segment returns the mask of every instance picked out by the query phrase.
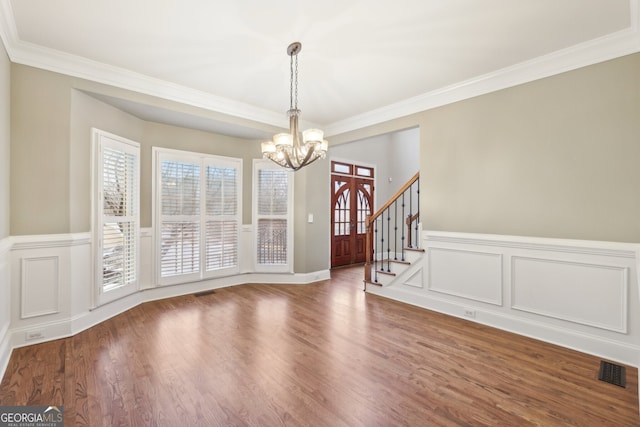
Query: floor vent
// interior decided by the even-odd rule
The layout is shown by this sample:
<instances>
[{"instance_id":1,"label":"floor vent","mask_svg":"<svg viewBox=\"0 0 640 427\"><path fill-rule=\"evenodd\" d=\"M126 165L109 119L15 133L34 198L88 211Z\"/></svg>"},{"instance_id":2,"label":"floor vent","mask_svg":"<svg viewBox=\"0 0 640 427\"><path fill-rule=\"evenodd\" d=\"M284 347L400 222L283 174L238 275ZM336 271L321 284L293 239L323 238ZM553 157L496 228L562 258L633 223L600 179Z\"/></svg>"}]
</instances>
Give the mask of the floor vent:
<instances>
[{"instance_id":1,"label":"floor vent","mask_svg":"<svg viewBox=\"0 0 640 427\"><path fill-rule=\"evenodd\" d=\"M601 361L598 379L602 381L606 382L622 387L626 387L625 367L615 364L603 361Z\"/></svg>"},{"instance_id":2,"label":"floor vent","mask_svg":"<svg viewBox=\"0 0 640 427\"><path fill-rule=\"evenodd\" d=\"M195 297L200 297L212 294L215 294L215 290L206 290L204 291L203 291L195 293L194 294Z\"/></svg>"}]
</instances>

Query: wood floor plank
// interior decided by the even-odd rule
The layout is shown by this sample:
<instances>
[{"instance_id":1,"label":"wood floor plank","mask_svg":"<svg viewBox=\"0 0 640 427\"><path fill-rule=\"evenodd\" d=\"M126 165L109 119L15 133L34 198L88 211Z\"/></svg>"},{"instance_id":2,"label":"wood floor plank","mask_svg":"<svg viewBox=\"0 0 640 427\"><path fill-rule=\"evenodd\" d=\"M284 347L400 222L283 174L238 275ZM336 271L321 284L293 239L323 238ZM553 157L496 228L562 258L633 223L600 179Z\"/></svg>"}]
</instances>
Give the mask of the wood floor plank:
<instances>
[{"instance_id":1,"label":"wood floor plank","mask_svg":"<svg viewBox=\"0 0 640 427\"><path fill-rule=\"evenodd\" d=\"M627 388L598 381L599 358L361 292L361 268L333 270L331 280L311 285L240 285L198 297L191 295L145 303L70 338L15 349L0 387L0 405L52 404L65 406L65 424L72 426L281 426L387 426L391 425L440 426L638 426L637 368L627 367Z\"/></svg>"}]
</instances>

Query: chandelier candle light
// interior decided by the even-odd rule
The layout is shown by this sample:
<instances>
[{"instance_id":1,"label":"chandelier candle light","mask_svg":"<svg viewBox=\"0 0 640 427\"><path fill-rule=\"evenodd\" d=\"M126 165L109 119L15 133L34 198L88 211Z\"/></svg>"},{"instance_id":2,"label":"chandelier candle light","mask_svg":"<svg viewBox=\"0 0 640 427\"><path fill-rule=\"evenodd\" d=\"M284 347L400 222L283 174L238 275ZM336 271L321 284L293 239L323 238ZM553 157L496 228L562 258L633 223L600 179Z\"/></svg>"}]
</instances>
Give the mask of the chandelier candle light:
<instances>
[{"instance_id":1,"label":"chandelier candle light","mask_svg":"<svg viewBox=\"0 0 640 427\"><path fill-rule=\"evenodd\" d=\"M290 108L287 112L289 119L289 133L281 133L274 135L273 140L261 143L263 158L271 160L284 168L296 171L320 158L325 158L329 143L323 139L323 131L318 129L308 129L302 132L302 142L301 144L298 126L298 122L301 112L298 108L297 96L298 92L298 55L301 50L301 43L295 42L288 46L287 52L290 57ZM294 57L295 59L295 74L294 71Z\"/></svg>"}]
</instances>

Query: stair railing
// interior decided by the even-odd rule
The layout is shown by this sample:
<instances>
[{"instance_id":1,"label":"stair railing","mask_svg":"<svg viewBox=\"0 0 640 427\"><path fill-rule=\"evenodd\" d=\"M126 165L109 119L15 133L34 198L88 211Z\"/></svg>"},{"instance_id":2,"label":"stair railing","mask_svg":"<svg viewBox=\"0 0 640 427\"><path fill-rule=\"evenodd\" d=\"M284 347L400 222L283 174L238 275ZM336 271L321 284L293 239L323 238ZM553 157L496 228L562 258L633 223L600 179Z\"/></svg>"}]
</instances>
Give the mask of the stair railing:
<instances>
[{"instance_id":1,"label":"stair railing","mask_svg":"<svg viewBox=\"0 0 640 427\"><path fill-rule=\"evenodd\" d=\"M376 212L372 215L367 216L366 223L366 242L365 283L378 283L378 272L391 272L391 261L405 261L405 248L419 248L419 229L420 215L419 211L420 201L420 194L419 171L406 183Z\"/></svg>"}]
</instances>

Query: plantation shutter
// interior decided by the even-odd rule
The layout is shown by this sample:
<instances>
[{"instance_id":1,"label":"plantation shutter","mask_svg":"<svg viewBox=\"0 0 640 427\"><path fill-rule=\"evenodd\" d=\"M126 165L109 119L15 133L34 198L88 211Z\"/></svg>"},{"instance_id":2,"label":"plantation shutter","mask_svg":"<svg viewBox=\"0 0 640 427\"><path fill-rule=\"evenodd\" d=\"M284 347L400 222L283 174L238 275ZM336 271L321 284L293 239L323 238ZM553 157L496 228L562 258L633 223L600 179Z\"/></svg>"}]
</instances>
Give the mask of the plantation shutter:
<instances>
[{"instance_id":1,"label":"plantation shutter","mask_svg":"<svg viewBox=\"0 0 640 427\"><path fill-rule=\"evenodd\" d=\"M199 278L200 266L200 167L198 163L190 161L166 159L161 162L161 174L160 233L161 237L160 254L160 277L182 276L186 278Z\"/></svg>"},{"instance_id":2,"label":"plantation shutter","mask_svg":"<svg viewBox=\"0 0 640 427\"><path fill-rule=\"evenodd\" d=\"M156 202L156 208L159 213L158 227L160 231L157 245L158 283L163 284L183 283L224 274L232 274L238 271L239 231L241 216L240 208L241 160L169 150L154 149L158 171L156 180L159 191Z\"/></svg>"},{"instance_id":3,"label":"plantation shutter","mask_svg":"<svg viewBox=\"0 0 640 427\"><path fill-rule=\"evenodd\" d=\"M255 171L255 203L256 229L255 244L256 270L261 271L292 271L292 237L291 226L293 173L261 161L257 161Z\"/></svg>"},{"instance_id":4,"label":"plantation shutter","mask_svg":"<svg viewBox=\"0 0 640 427\"><path fill-rule=\"evenodd\" d=\"M97 155L96 172L97 201L99 205L96 210L99 214L96 220L97 243L96 256L98 292L96 302L100 304L113 300L136 290L138 282L139 224L139 164L140 160L139 145L134 142L94 129L93 136Z\"/></svg>"},{"instance_id":5,"label":"plantation shutter","mask_svg":"<svg viewBox=\"0 0 640 427\"><path fill-rule=\"evenodd\" d=\"M209 165L206 168L206 233L205 238L206 244L205 263L207 272L236 266L238 262L239 219L238 214L239 207L238 188L238 169L234 167L229 167Z\"/></svg>"}]
</instances>

